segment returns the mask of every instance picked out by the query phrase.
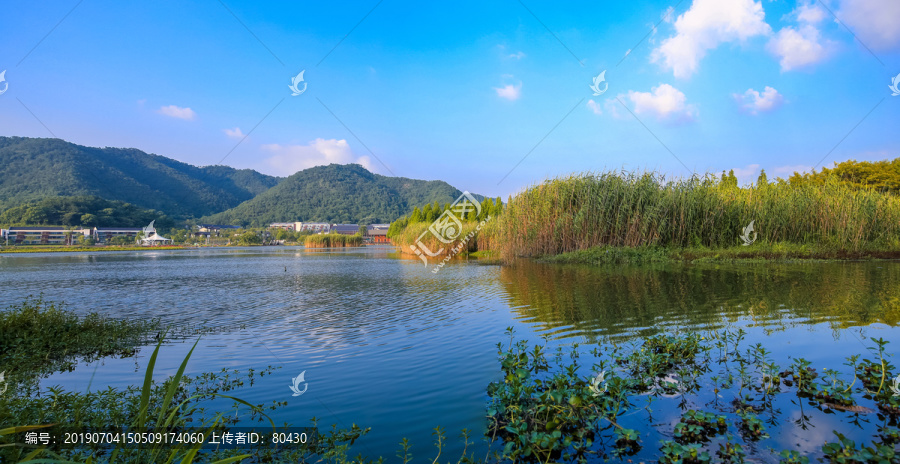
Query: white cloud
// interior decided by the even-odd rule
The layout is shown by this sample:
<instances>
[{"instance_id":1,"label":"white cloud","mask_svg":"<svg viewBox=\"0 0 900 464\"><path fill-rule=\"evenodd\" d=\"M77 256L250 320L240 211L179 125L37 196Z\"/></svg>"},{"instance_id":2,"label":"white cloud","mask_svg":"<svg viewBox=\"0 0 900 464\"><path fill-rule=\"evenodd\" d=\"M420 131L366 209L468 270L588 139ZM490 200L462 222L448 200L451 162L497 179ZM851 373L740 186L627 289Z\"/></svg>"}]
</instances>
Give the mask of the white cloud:
<instances>
[{"instance_id":1,"label":"white cloud","mask_svg":"<svg viewBox=\"0 0 900 464\"><path fill-rule=\"evenodd\" d=\"M768 35L771 31L770 26L764 21L765 13L760 2L749 0L695 0L689 10L677 18L675 25L676 34L665 40L652 53L652 62L662 61L666 69L671 69L676 77L681 78L688 77L696 71L700 61L710 49L714 49L722 43L746 40L757 35Z\"/></svg>"},{"instance_id":2,"label":"white cloud","mask_svg":"<svg viewBox=\"0 0 900 464\"><path fill-rule=\"evenodd\" d=\"M738 180L738 185L746 185L750 183L755 183L758 178L760 170L760 164L751 164L741 168L734 168L732 169L735 175Z\"/></svg>"},{"instance_id":3,"label":"white cloud","mask_svg":"<svg viewBox=\"0 0 900 464\"><path fill-rule=\"evenodd\" d=\"M511 84L500 88L493 88L496 92L498 97L507 99L513 101L518 99L521 95L521 90L522 84L520 83L516 85Z\"/></svg>"},{"instance_id":4,"label":"white cloud","mask_svg":"<svg viewBox=\"0 0 900 464\"><path fill-rule=\"evenodd\" d=\"M241 139L245 136L239 127L236 127L232 129L223 129L223 130L229 138Z\"/></svg>"},{"instance_id":5,"label":"white cloud","mask_svg":"<svg viewBox=\"0 0 900 464\"><path fill-rule=\"evenodd\" d=\"M900 3L896 0L841 0L840 8L836 13L837 17L847 25L848 25L865 45L879 51L895 51L900 49Z\"/></svg>"},{"instance_id":6,"label":"white cloud","mask_svg":"<svg viewBox=\"0 0 900 464\"><path fill-rule=\"evenodd\" d=\"M757 91L749 88L744 94L733 94L733 96L743 110L750 112L752 114L756 114L763 112L771 111L779 107L783 102L783 95L779 93L776 89L766 86L762 92Z\"/></svg>"},{"instance_id":7,"label":"white cloud","mask_svg":"<svg viewBox=\"0 0 900 464\"><path fill-rule=\"evenodd\" d=\"M806 165L787 165L773 168L772 173L778 176L787 178L795 172L804 173L812 171L813 167Z\"/></svg>"},{"instance_id":8,"label":"white cloud","mask_svg":"<svg viewBox=\"0 0 900 464\"><path fill-rule=\"evenodd\" d=\"M634 105L633 110L635 114L647 114L654 115L657 119L672 122L685 122L694 120L696 115L696 107L686 104L685 94L668 84L663 84L652 88L650 92L643 92L629 91L627 96Z\"/></svg>"},{"instance_id":9,"label":"white cloud","mask_svg":"<svg viewBox=\"0 0 900 464\"><path fill-rule=\"evenodd\" d=\"M798 21L802 23L813 24L817 24L826 18L827 12L816 2L814 1L809 3L798 6L793 13L796 15Z\"/></svg>"},{"instance_id":10,"label":"white cloud","mask_svg":"<svg viewBox=\"0 0 900 464\"><path fill-rule=\"evenodd\" d=\"M306 145L289 145L271 144L261 145L262 149L273 154L264 161L277 170L282 175L290 175L301 170L316 166L332 164L347 164L354 163L359 164L369 170L374 172L371 160L368 156L355 156L346 140L328 139L317 138Z\"/></svg>"},{"instance_id":11,"label":"white cloud","mask_svg":"<svg viewBox=\"0 0 900 464\"><path fill-rule=\"evenodd\" d=\"M826 12L815 2L810 2L799 5L791 14L792 17L796 17L798 27L788 26L783 28L767 43L767 48L770 52L778 57L782 72L811 66L827 59L834 47L833 43L822 38L819 30L816 24L826 18Z\"/></svg>"},{"instance_id":12,"label":"white cloud","mask_svg":"<svg viewBox=\"0 0 900 464\"><path fill-rule=\"evenodd\" d=\"M769 51L779 57L779 61L782 71L786 71L811 66L826 59L830 53L830 42L824 41L820 38L819 30L813 25L805 24L798 28L790 27L783 28L770 41L767 47Z\"/></svg>"},{"instance_id":13,"label":"white cloud","mask_svg":"<svg viewBox=\"0 0 900 464\"><path fill-rule=\"evenodd\" d=\"M525 57L526 55L524 52L520 51L516 52L516 53L508 55L509 58L514 58L518 60L519 60Z\"/></svg>"},{"instance_id":14,"label":"white cloud","mask_svg":"<svg viewBox=\"0 0 900 464\"><path fill-rule=\"evenodd\" d=\"M192 120L196 118L196 114L190 107L182 108L175 105L170 105L161 107L158 111L159 113L170 117L188 120Z\"/></svg>"},{"instance_id":15,"label":"white cloud","mask_svg":"<svg viewBox=\"0 0 900 464\"><path fill-rule=\"evenodd\" d=\"M590 99L587 104L587 107L591 109L594 114L600 115L602 114L601 105L596 102L592 99Z\"/></svg>"}]
</instances>

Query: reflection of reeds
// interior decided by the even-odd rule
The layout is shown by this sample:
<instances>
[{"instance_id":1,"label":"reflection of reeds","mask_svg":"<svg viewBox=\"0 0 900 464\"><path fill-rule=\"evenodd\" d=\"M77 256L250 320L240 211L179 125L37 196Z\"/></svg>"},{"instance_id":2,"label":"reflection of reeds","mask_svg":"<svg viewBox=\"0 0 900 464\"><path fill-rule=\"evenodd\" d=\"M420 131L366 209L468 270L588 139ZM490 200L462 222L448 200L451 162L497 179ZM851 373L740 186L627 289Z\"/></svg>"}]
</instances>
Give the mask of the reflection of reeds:
<instances>
[{"instance_id":1,"label":"reflection of reeds","mask_svg":"<svg viewBox=\"0 0 900 464\"><path fill-rule=\"evenodd\" d=\"M347 247L361 246L363 242L362 236L358 235L326 234L308 235L304 240L304 246L314 248Z\"/></svg>"},{"instance_id":2,"label":"reflection of reeds","mask_svg":"<svg viewBox=\"0 0 900 464\"><path fill-rule=\"evenodd\" d=\"M852 263L781 264L777 266L743 265L739 266L675 265L609 266L595 267L550 265L521 260L511 265L502 267L500 276L511 306L522 320L556 336L648 335L665 329L702 327L716 329L740 318L753 320L754 324L771 329L777 329L800 322L827 322L835 329L879 323L900 325L900 267L869 263Z\"/></svg>"},{"instance_id":3,"label":"reflection of reeds","mask_svg":"<svg viewBox=\"0 0 900 464\"><path fill-rule=\"evenodd\" d=\"M512 198L485 241L499 249L504 257L551 255L598 246L728 247L740 244L740 232L753 220L760 242L783 242L818 245L847 250L857 250L864 247L900 247L900 198L868 190L857 190L831 181L820 184L793 185L783 182L740 188L712 177L683 179L668 181L661 175L605 172L554 179L532 187Z\"/></svg>"}]
</instances>

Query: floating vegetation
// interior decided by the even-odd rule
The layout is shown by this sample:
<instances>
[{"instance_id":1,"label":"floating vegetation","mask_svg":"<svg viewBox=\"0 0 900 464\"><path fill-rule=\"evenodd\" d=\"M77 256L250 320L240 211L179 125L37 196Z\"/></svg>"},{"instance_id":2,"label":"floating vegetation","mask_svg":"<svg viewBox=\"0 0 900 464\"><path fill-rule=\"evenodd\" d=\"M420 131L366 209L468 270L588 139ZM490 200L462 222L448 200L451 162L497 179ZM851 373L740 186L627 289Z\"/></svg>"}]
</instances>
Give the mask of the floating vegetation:
<instances>
[{"instance_id":1,"label":"floating vegetation","mask_svg":"<svg viewBox=\"0 0 900 464\"><path fill-rule=\"evenodd\" d=\"M500 447L493 455L496 462L577 462L613 459L669 463L739 462L745 459L803 463L815 458L848 463L900 462L895 446L900 442L896 410L899 397L890 387L895 375L885 340L875 339L868 358L860 360L860 355L848 357L843 367L814 369L807 359L797 358L784 370L761 343L745 347L743 330L680 335L667 334L652 336L628 345L605 343L592 350L590 360L576 344L568 354L560 347L550 356L546 346L511 341L509 345L497 345L503 379L489 385L487 440ZM815 449L771 449L777 444L771 433L802 433L830 414L840 418L835 441L815 444ZM828 420L829 431L836 421Z\"/></svg>"}]
</instances>

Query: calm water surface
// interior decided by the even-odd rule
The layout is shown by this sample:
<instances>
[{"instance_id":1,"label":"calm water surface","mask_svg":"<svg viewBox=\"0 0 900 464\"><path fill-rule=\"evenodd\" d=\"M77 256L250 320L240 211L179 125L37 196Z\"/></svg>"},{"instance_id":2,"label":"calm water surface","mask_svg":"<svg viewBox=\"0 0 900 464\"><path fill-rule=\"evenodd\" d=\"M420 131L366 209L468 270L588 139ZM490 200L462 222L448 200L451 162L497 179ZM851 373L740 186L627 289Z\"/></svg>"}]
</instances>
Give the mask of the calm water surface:
<instances>
[{"instance_id":1,"label":"calm water surface","mask_svg":"<svg viewBox=\"0 0 900 464\"><path fill-rule=\"evenodd\" d=\"M432 427L444 426L452 438L464 428L483 433L487 384L499 378L496 343L508 340L504 330L512 325L519 337L537 341L548 336L553 344L595 344L610 338L620 341L662 331L689 331L740 327L749 332L748 343L763 341L784 366L788 356L803 356L817 364L839 367L849 353L862 353L869 337L882 337L900 344L900 262L869 262L586 268L523 262L505 267L455 262L434 275L417 260L400 258L390 247L337 250L310 250L288 247L209 249L175 251L30 254L0 254L0 307L5 308L29 295L43 294L44 300L63 301L79 314L94 311L118 318L159 318L169 326L210 328L214 332L203 336L189 366L189 373L274 366L281 368L234 395L254 403L289 402L271 416L276 421L304 425L315 415L324 424L372 426L372 431L354 449L360 453L393 458L401 437L410 437L416 457L432 456ZM152 347L144 347L136 358L102 360L43 380L43 386L60 385L73 391L139 384ZM833 436L826 425L800 434L786 430L779 439L785 448L815 447ZM169 344L161 353L157 376L173 373L195 339ZM303 396L291 397L290 380L304 370L309 387ZM451 438L449 453L462 450Z\"/></svg>"}]
</instances>

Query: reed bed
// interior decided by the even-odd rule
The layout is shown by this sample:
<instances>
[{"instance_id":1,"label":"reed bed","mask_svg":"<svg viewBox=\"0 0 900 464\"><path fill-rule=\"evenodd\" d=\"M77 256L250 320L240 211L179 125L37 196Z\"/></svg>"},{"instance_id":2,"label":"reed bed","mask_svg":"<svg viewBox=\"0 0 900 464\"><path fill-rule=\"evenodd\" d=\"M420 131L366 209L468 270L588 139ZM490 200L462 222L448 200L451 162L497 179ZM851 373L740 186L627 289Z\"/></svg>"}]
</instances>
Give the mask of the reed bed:
<instances>
[{"instance_id":1,"label":"reed bed","mask_svg":"<svg viewBox=\"0 0 900 464\"><path fill-rule=\"evenodd\" d=\"M709 175L670 180L661 175L650 173L602 172L552 179L531 187L512 198L493 226L481 235L487 249L499 250L503 258L546 256L601 246L628 247L657 246L673 248L698 247L720 248L741 245L740 234L752 220L760 242L810 244L841 250L857 250L865 248L900 248L900 197L868 190L855 189L832 180L817 184L791 184L781 181L742 188Z\"/></svg>"},{"instance_id":2,"label":"reed bed","mask_svg":"<svg viewBox=\"0 0 900 464\"><path fill-rule=\"evenodd\" d=\"M395 234L391 239L393 243L401 248L401 252L411 254L415 253L410 247L419 241L427 247L430 252L442 257L452 253L462 255L485 249L480 247L478 241L483 232L476 230L480 222L463 222L460 232L456 240L448 244L441 241L433 233L427 232L431 223L421 222L410 224ZM493 220L487 220L482 228L483 231ZM471 234L471 238L467 239ZM457 250L461 245L461 249Z\"/></svg>"},{"instance_id":3,"label":"reed bed","mask_svg":"<svg viewBox=\"0 0 900 464\"><path fill-rule=\"evenodd\" d=\"M304 246L311 248L351 247L362 246L363 242L362 236L358 234L354 235L333 234L319 234L307 236L304 240Z\"/></svg>"}]
</instances>

